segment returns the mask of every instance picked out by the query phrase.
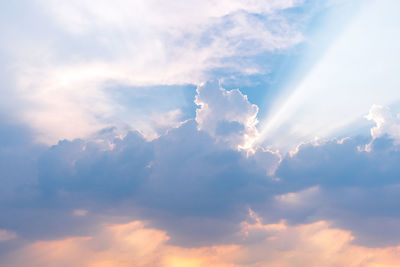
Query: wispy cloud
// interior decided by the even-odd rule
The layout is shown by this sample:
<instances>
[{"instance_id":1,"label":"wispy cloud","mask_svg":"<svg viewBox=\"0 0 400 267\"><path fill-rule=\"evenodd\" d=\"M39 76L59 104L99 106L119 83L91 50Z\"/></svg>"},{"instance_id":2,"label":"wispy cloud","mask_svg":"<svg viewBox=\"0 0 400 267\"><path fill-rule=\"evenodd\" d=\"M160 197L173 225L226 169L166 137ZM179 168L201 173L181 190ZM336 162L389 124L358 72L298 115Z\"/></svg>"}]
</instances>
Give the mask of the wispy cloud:
<instances>
[{"instance_id":1,"label":"wispy cloud","mask_svg":"<svg viewBox=\"0 0 400 267\"><path fill-rule=\"evenodd\" d=\"M300 5L302 1L217 1L180 1L173 4L162 1L73 1L66 2L49 0L29 2L30 13L22 22L22 26L18 27L18 7L8 3L1 4L16 17L9 16L5 18L8 24L13 24L14 32L18 37L7 39L1 46L6 56L13 62L9 79L14 85L11 89L15 94L13 101L20 108L10 110L39 133L39 141L54 144L58 139L82 137L109 125L108 120L121 121L121 104L113 100L109 87L132 87L154 85L198 84L208 79L212 70L223 69L241 73L264 73L267 66L257 63L257 55L264 52L286 49L301 42L302 36L294 19L284 10ZM36 30L39 26L41 32L33 39L25 32ZM132 125L139 119L124 119L126 124ZM146 117L140 123L145 124Z\"/></svg>"}]
</instances>

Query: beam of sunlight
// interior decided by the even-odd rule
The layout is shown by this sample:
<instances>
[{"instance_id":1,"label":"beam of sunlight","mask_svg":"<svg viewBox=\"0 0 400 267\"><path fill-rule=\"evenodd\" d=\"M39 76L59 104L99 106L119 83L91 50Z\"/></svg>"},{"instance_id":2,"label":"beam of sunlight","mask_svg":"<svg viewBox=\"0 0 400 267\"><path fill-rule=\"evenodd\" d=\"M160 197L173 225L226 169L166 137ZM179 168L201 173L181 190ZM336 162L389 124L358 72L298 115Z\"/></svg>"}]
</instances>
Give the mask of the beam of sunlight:
<instances>
[{"instance_id":1,"label":"beam of sunlight","mask_svg":"<svg viewBox=\"0 0 400 267\"><path fill-rule=\"evenodd\" d=\"M326 51L303 79L294 88L289 95L283 95L261 125L261 133L255 143L266 143L284 150L291 149L301 142L311 140L317 137L328 137L366 114L372 104L391 105L400 99L400 77L397 70L400 69L400 18L397 11L400 7L400 2L395 0L375 0L367 3L360 9L336 39L331 43ZM329 26L320 30L320 34L329 34ZM341 18L336 16L330 25L335 25Z\"/></svg>"}]
</instances>

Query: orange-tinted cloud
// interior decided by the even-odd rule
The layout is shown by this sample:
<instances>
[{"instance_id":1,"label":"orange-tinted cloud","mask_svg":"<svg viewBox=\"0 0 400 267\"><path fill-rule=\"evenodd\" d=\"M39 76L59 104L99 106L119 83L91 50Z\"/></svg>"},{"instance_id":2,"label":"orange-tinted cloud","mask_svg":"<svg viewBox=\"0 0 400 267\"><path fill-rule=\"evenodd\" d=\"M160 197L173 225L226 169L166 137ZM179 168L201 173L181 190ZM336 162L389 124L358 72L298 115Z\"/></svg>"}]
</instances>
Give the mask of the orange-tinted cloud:
<instances>
[{"instance_id":1,"label":"orange-tinted cloud","mask_svg":"<svg viewBox=\"0 0 400 267\"><path fill-rule=\"evenodd\" d=\"M376 248L368 248L351 244L353 237L350 232L330 227L329 223L322 221L304 225L290 226L283 221L277 224L263 224L261 219L254 212L250 212L252 223L246 222L242 223L241 240L234 244L195 248L185 248L168 244L169 236L164 232L159 230L146 227L145 223L138 221L125 224L113 225L105 225L96 235L85 237L73 237L60 240L35 242L9 254L0 263L4 266L72 266L97 267L120 266L160 266L164 267L195 266L341 266L345 267L360 266L370 267L381 266L400 266L400 247Z\"/></svg>"},{"instance_id":2,"label":"orange-tinted cloud","mask_svg":"<svg viewBox=\"0 0 400 267\"><path fill-rule=\"evenodd\" d=\"M225 263L235 258L235 254L240 252L240 247L236 245L196 248L185 248L168 245L166 242L170 239L165 232L150 228L146 228L144 223L139 221L135 221L130 223L117 225L106 225L100 232L93 236L83 237L74 237L53 241L42 241L33 243L17 251L10 253L2 263L0 259L1 266L40 266L44 267L49 266L76 266L99 267L118 266L122 267L129 266L214 266L232 266Z\"/></svg>"}]
</instances>

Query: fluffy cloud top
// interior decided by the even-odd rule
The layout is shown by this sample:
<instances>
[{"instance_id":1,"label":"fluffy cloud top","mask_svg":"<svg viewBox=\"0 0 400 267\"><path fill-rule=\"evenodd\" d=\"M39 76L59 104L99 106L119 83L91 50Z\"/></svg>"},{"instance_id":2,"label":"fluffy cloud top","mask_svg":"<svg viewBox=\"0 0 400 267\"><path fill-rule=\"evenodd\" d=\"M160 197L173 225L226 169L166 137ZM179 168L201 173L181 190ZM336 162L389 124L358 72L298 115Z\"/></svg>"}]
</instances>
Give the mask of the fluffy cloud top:
<instances>
[{"instance_id":1,"label":"fluffy cloud top","mask_svg":"<svg viewBox=\"0 0 400 267\"><path fill-rule=\"evenodd\" d=\"M247 96L242 94L238 89L228 91L221 87L217 81L204 84L198 87L195 103L201 107L196 110L196 120L199 129L208 133L219 140L225 141L234 148L250 148L251 142L257 135L257 131L256 124L258 123L257 119L258 107L248 101Z\"/></svg>"},{"instance_id":2,"label":"fluffy cloud top","mask_svg":"<svg viewBox=\"0 0 400 267\"><path fill-rule=\"evenodd\" d=\"M376 123L376 126L371 129L371 135L373 139L379 138L385 135L393 139L396 145L400 145L400 120L399 118L400 114L396 117L392 114L388 108L378 105L373 105L370 110L369 113L366 117L367 119L372 121Z\"/></svg>"}]
</instances>

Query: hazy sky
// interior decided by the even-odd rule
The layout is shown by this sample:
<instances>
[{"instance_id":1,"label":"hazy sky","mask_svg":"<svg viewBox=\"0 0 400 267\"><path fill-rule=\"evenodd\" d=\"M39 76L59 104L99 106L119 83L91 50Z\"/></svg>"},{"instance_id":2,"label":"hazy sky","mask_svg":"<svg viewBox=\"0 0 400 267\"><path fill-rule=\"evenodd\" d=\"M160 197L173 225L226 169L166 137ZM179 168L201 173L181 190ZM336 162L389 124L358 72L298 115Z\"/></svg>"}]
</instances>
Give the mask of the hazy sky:
<instances>
[{"instance_id":1,"label":"hazy sky","mask_svg":"<svg viewBox=\"0 0 400 267\"><path fill-rule=\"evenodd\" d=\"M400 164L400 15L400 2L396 0L205 0L201 1L117 0L20 0L0 2L0 266L302 266L400 266Z\"/></svg>"}]
</instances>

